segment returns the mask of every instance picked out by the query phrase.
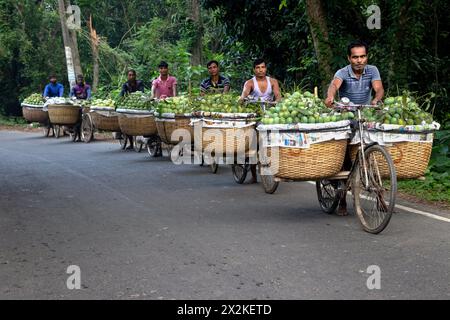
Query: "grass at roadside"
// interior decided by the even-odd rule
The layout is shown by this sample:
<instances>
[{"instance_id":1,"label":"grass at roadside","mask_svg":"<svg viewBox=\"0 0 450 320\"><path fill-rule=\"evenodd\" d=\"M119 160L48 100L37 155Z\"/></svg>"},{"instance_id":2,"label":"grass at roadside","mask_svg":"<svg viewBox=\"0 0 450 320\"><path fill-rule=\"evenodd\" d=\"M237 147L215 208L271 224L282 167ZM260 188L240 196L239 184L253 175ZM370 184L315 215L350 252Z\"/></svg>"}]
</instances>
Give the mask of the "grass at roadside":
<instances>
[{"instance_id":1,"label":"grass at roadside","mask_svg":"<svg viewBox=\"0 0 450 320\"><path fill-rule=\"evenodd\" d=\"M450 187L437 182L431 177L427 176L425 180L415 180L399 181L398 186L398 190L402 192L416 197L427 201L436 202L440 202L450 207Z\"/></svg>"},{"instance_id":2,"label":"grass at roadside","mask_svg":"<svg viewBox=\"0 0 450 320\"><path fill-rule=\"evenodd\" d=\"M27 121L24 118L20 117L8 117L1 115L0 116L0 124L1 126L14 127L27 127L28 125Z\"/></svg>"}]
</instances>

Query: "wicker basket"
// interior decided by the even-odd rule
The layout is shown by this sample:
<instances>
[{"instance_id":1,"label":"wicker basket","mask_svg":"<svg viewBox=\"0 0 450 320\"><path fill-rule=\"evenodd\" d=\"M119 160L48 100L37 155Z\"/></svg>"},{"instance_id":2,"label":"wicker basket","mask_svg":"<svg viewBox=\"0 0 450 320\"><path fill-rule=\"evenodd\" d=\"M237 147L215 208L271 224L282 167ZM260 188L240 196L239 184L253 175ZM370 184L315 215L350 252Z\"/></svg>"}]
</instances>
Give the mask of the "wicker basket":
<instances>
[{"instance_id":1,"label":"wicker basket","mask_svg":"<svg viewBox=\"0 0 450 320\"><path fill-rule=\"evenodd\" d=\"M222 150L224 154L228 153L241 154L247 154L250 150L251 146L256 146L257 142L257 137L254 125L242 128L222 128L202 127L202 151L206 150L217 151ZM217 139L214 137L217 132L221 140ZM240 142L244 140L244 143ZM211 135L209 138L208 134Z\"/></svg>"},{"instance_id":2,"label":"wicker basket","mask_svg":"<svg viewBox=\"0 0 450 320\"><path fill-rule=\"evenodd\" d=\"M29 122L37 122L43 124L48 123L49 119L48 112L42 110L44 109L41 108L22 107L23 115L23 117Z\"/></svg>"},{"instance_id":3,"label":"wicker basket","mask_svg":"<svg viewBox=\"0 0 450 320\"><path fill-rule=\"evenodd\" d=\"M271 160L270 165L275 173L278 166L278 172L274 175L279 178L300 181L318 180L327 178L335 175L341 171L344 162L348 141L346 140L332 140L310 145L310 148L290 148L286 147L272 148L267 148L267 156L271 157L273 149L278 149L279 154L278 159L274 156Z\"/></svg>"},{"instance_id":4,"label":"wicker basket","mask_svg":"<svg viewBox=\"0 0 450 320\"><path fill-rule=\"evenodd\" d=\"M80 120L80 112L81 108L79 106L69 105L48 105L48 113L51 124L62 125L73 125L77 124Z\"/></svg>"},{"instance_id":5,"label":"wicker basket","mask_svg":"<svg viewBox=\"0 0 450 320\"><path fill-rule=\"evenodd\" d=\"M390 154L395 166L397 177L397 179L415 179L423 176L424 175L429 163L432 151L433 142L397 142L392 144L392 146L385 146L385 148ZM353 162L355 160L359 145L350 145L350 155ZM381 174L385 176L388 174L386 162L379 160Z\"/></svg>"},{"instance_id":6,"label":"wicker basket","mask_svg":"<svg viewBox=\"0 0 450 320\"><path fill-rule=\"evenodd\" d=\"M119 127L120 131L125 134L129 136L148 136L155 135L157 132L155 117L152 115L138 116L134 116L120 113L118 117Z\"/></svg>"},{"instance_id":7,"label":"wicker basket","mask_svg":"<svg viewBox=\"0 0 450 320\"><path fill-rule=\"evenodd\" d=\"M191 121L191 117L177 116L176 115L175 119L168 119L160 118L162 119L157 119L156 124L158 133L163 143L171 145L178 144L181 140L173 140L172 135L174 131L180 129L184 129L188 131L190 135L192 144L194 141L194 128L190 125Z\"/></svg>"},{"instance_id":8,"label":"wicker basket","mask_svg":"<svg viewBox=\"0 0 450 320\"><path fill-rule=\"evenodd\" d=\"M95 127L100 130L116 132L120 132L121 130L119 123L119 116L117 115L110 116L106 116L94 111L90 113L93 122Z\"/></svg>"}]
</instances>

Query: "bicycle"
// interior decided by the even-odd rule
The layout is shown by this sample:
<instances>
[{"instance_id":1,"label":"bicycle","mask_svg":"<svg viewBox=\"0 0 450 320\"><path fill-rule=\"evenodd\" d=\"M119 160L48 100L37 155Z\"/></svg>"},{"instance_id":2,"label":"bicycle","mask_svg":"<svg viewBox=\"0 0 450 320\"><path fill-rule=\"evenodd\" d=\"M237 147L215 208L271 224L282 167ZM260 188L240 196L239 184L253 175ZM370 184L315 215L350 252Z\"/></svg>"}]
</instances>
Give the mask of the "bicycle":
<instances>
[{"instance_id":1,"label":"bicycle","mask_svg":"<svg viewBox=\"0 0 450 320\"><path fill-rule=\"evenodd\" d=\"M380 108L380 106L366 105L357 105L335 102L334 107L336 109L352 111L357 113L357 117L354 129L359 136L359 143L357 155L352 164L350 171L343 171L333 177L315 182L319 203L323 211L330 214L334 213L341 199L346 196L348 191L352 191L354 205L354 209L364 230L373 234L378 234L384 230L390 221L394 209L397 189L397 179L395 167L390 155L384 148L377 143L366 144L364 141L365 121L360 112L365 108Z\"/></svg>"}]
</instances>

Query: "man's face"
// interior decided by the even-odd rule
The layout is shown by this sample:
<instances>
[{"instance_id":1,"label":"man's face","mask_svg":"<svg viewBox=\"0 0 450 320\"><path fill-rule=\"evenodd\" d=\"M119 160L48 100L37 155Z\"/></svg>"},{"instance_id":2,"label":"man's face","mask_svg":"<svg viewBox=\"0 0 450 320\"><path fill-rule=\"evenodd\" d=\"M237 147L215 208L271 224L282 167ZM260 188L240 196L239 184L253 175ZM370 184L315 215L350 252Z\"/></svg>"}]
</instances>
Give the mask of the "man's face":
<instances>
[{"instance_id":1,"label":"man's face","mask_svg":"<svg viewBox=\"0 0 450 320\"><path fill-rule=\"evenodd\" d=\"M356 71L361 71L364 69L368 62L368 58L367 54L366 49L365 47L355 47L351 49L351 56L347 58L351 64L352 68Z\"/></svg>"},{"instance_id":2,"label":"man's face","mask_svg":"<svg viewBox=\"0 0 450 320\"><path fill-rule=\"evenodd\" d=\"M51 79L50 77L50 82L54 84L58 83L57 82L57 78L56 77L52 77Z\"/></svg>"},{"instance_id":3,"label":"man's face","mask_svg":"<svg viewBox=\"0 0 450 320\"><path fill-rule=\"evenodd\" d=\"M265 62L255 66L254 71L255 76L258 77L265 77L266 75L267 70Z\"/></svg>"},{"instance_id":4,"label":"man's face","mask_svg":"<svg viewBox=\"0 0 450 320\"><path fill-rule=\"evenodd\" d=\"M211 77L213 76L217 76L218 75L220 70L218 66L216 65L218 64L213 63L208 67L208 71Z\"/></svg>"},{"instance_id":5,"label":"man's face","mask_svg":"<svg viewBox=\"0 0 450 320\"><path fill-rule=\"evenodd\" d=\"M84 81L85 80L81 77L77 78L77 83L78 85L82 85Z\"/></svg>"},{"instance_id":6,"label":"man's face","mask_svg":"<svg viewBox=\"0 0 450 320\"><path fill-rule=\"evenodd\" d=\"M129 72L128 75L128 81L135 81L136 79L136 74L132 72Z\"/></svg>"},{"instance_id":7,"label":"man's face","mask_svg":"<svg viewBox=\"0 0 450 320\"><path fill-rule=\"evenodd\" d=\"M159 69L160 75L165 76L167 76L169 71L168 72L168 67L159 67Z\"/></svg>"}]
</instances>

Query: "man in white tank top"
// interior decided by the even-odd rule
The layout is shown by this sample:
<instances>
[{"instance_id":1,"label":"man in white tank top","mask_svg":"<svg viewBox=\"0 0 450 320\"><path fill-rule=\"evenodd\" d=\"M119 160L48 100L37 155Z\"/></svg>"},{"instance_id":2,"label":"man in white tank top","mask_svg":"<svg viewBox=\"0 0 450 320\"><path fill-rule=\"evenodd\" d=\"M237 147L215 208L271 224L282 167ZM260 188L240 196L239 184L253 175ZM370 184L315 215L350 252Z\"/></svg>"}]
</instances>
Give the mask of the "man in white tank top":
<instances>
[{"instance_id":1,"label":"man in white tank top","mask_svg":"<svg viewBox=\"0 0 450 320\"><path fill-rule=\"evenodd\" d=\"M278 102L281 100L281 95L279 85L277 80L273 78L267 77L267 68L264 60L262 59L255 60L253 65L254 73L254 77L246 82L240 99L241 102L248 98L252 101L271 102L275 101ZM252 183L257 183L257 174L256 165L251 165Z\"/></svg>"},{"instance_id":2,"label":"man in white tank top","mask_svg":"<svg viewBox=\"0 0 450 320\"><path fill-rule=\"evenodd\" d=\"M270 102L274 101L279 102L281 99L281 95L279 85L277 80L273 78L267 77L267 68L264 59L256 59L253 65L254 71L254 77L245 83L241 97L241 101L249 97L253 101L257 101Z\"/></svg>"}]
</instances>

